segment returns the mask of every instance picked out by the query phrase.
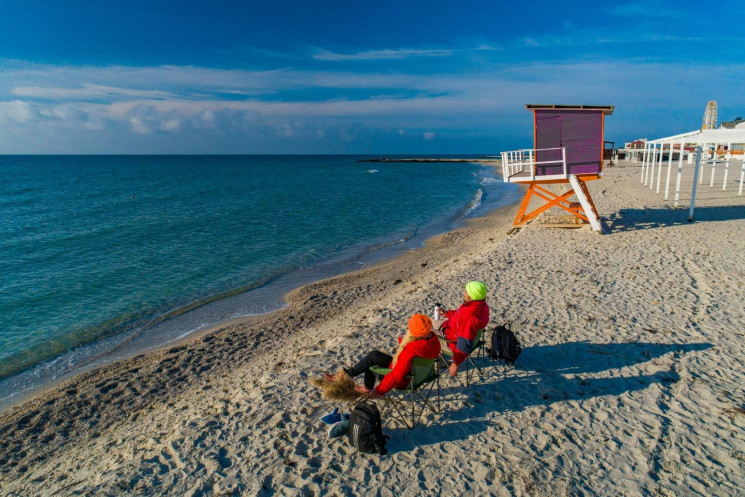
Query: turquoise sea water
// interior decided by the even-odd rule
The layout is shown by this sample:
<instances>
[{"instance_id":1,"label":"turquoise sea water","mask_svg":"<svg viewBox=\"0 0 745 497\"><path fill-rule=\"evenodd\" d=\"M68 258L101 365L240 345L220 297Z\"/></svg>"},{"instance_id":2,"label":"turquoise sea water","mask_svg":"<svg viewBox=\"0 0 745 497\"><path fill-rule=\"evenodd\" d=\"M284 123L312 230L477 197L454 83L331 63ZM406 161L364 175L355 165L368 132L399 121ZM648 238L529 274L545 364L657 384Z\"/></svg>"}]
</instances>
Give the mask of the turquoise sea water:
<instances>
[{"instance_id":1,"label":"turquoise sea water","mask_svg":"<svg viewBox=\"0 0 745 497\"><path fill-rule=\"evenodd\" d=\"M352 260L374 249L404 243L436 225L439 232L448 229L457 220L509 196L509 187L496 178L495 169L472 163L357 162L363 157L345 156L0 156L0 377L7 376L87 344L134 329L144 329L166 317L220 296L254 288L299 270L335 260ZM228 316L257 313L278 307L277 300L266 297L244 302Z\"/></svg>"}]
</instances>

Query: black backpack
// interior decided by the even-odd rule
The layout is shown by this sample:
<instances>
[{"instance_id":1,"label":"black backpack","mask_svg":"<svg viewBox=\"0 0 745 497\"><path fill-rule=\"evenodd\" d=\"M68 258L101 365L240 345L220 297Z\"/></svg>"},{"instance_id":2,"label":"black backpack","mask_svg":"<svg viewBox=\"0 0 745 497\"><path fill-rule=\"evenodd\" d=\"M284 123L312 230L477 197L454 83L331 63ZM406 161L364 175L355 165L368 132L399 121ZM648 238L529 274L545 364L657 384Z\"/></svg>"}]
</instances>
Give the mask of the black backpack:
<instances>
[{"instance_id":1,"label":"black backpack","mask_svg":"<svg viewBox=\"0 0 745 497\"><path fill-rule=\"evenodd\" d=\"M493 331L491 341L491 349L486 349L489 356L494 359L503 359L509 365L513 365L520 354L522 350L520 344L515 335L511 330L510 322L503 325L498 325Z\"/></svg>"},{"instance_id":2,"label":"black backpack","mask_svg":"<svg viewBox=\"0 0 745 497\"><path fill-rule=\"evenodd\" d=\"M349 443L359 451L365 453L378 453L382 455L388 454L385 446L387 437L383 435L382 430L381 418L377 406L373 403L364 401L357 404L351 414L349 422L349 428L347 434Z\"/></svg>"}]
</instances>

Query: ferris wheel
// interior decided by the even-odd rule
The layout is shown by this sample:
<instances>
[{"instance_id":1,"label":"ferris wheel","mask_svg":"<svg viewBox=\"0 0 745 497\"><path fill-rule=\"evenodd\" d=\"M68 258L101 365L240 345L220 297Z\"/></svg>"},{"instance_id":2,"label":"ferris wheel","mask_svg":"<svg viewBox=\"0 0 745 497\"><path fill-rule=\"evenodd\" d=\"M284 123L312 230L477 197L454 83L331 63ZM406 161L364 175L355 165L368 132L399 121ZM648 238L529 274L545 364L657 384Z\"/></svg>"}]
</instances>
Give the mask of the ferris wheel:
<instances>
[{"instance_id":1,"label":"ferris wheel","mask_svg":"<svg viewBox=\"0 0 745 497\"><path fill-rule=\"evenodd\" d=\"M704 114L702 126L702 130L712 129L716 129L717 119L717 102L712 100L707 103L706 109Z\"/></svg>"}]
</instances>

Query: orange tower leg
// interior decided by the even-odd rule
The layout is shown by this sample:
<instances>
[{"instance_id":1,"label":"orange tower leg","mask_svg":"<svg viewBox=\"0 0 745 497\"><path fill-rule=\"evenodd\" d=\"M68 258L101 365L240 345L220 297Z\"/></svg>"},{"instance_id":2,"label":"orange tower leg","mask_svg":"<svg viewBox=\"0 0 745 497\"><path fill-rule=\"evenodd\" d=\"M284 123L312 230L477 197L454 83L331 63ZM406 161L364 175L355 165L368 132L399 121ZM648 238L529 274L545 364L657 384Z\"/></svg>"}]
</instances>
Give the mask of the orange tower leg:
<instances>
[{"instance_id":1,"label":"orange tower leg","mask_svg":"<svg viewBox=\"0 0 745 497\"><path fill-rule=\"evenodd\" d=\"M572 187L566 192L560 195L555 194L534 183L531 184L526 193L513 223L514 226L522 225L533 219L542 213L553 207L558 207L566 211L577 218L589 222L588 218L582 210L578 209L576 204L567 200L576 193ZM586 197L589 201L593 211L597 218L597 211L584 181L578 178L580 186ZM527 213L530 202L533 196L543 199L546 203Z\"/></svg>"}]
</instances>

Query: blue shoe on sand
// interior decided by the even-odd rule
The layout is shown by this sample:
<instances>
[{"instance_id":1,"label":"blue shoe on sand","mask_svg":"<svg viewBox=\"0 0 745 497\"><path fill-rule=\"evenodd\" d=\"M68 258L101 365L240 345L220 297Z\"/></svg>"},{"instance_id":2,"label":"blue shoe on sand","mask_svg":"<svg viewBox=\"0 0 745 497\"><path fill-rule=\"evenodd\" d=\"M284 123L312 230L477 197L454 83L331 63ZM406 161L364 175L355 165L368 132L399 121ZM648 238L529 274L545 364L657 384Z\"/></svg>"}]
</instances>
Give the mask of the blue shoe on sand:
<instances>
[{"instance_id":1,"label":"blue shoe on sand","mask_svg":"<svg viewBox=\"0 0 745 497\"><path fill-rule=\"evenodd\" d=\"M349 419L347 418L342 421L338 422L331 426L328 433L329 438L336 438L344 435L348 432L349 426Z\"/></svg>"},{"instance_id":2,"label":"blue shoe on sand","mask_svg":"<svg viewBox=\"0 0 745 497\"><path fill-rule=\"evenodd\" d=\"M332 412L328 413L322 417L322 422L329 424L334 424L342 421L342 417L339 413L339 409L337 406Z\"/></svg>"}]
</instances>

